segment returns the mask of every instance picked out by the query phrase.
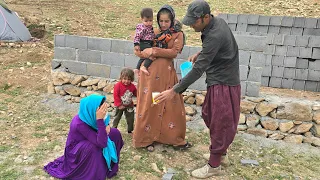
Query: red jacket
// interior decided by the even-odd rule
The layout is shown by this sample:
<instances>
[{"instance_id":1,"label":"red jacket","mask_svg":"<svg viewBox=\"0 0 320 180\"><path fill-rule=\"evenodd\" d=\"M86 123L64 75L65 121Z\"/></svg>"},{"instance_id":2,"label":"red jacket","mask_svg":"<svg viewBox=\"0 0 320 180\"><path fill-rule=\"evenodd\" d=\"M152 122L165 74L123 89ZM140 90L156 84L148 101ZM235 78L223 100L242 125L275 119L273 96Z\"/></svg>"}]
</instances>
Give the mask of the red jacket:
<instances>
[{"instance_id":1,"label":"red jacket","mask_svg":"<svg viewBox=\"0 0 320 180\"><path fill-rule=\"evenodd\" d=\"M116 84L115 83L113 95L114 97L114 105L117 107L122 106L120 105L127 106L133 106L132 96L137 96L137 90L134 84L130 83L129 85L124 85L121 81Z\"/></svg>"}]
</instances>

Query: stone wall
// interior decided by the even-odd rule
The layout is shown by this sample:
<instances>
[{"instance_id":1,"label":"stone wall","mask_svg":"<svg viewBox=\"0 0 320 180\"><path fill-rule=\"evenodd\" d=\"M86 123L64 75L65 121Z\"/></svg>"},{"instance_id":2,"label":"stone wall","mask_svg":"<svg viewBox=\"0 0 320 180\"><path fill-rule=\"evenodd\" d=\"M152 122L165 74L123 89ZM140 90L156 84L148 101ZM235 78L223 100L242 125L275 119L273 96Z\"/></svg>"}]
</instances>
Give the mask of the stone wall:
<instances>
[{"instance_id":1,"label":"stone wall","mask_svg":"<svg viewBox=\"0 0 320 180\"><path fill-rule=\"evenodd\" d=\"M241 102L241 115L239 121L238 130L276 140L282 140L295 143L308 143L316 146L320 146L320 103L297 100L296 101L290 100L290 102L287 100L280 101L278 97L274 98L264 98L244 97ZM78 75L66 72L64 68L60 68L52 71L52 81L48 86L48 92L62 95L67 102L72 103L79 103L82 98L94 93L106 95L107 99L109 113L114 111L113 87L117 80L82 75ZM197 112L196 107L202 106L207 91L189 90L183 93L183 97L185 104L186 114L186 120L191 123L195 120L196 115L199 115L200 111ZM136 100L133 101L136 105Z\"/></svg>"}]
</instances>

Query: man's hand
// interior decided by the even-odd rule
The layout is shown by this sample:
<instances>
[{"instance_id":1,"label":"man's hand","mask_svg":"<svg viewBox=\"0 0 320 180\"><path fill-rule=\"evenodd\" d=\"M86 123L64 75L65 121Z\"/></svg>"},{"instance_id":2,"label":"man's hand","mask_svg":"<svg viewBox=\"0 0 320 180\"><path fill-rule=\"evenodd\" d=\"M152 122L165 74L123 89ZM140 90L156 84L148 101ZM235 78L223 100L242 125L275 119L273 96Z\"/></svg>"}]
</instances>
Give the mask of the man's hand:
<instances>
[{"instance_id":1,"label":"man's hand","mask_svg":"<svg viewBox=\"0 0 320 180\"><path fill-rule=\"evenodd\" d=\"M176 92L171 88L171 89L161 92L160 94L155 97L155 102L156 100L157 104L159 104L165 101L170 100L175 96Z\"/></svg>"},{"instance_id":2,"label":"man's hand","mask_svg":"<svg viewBox=\"0 0 320 180\"><path fill-rule=\"evenodd\" d=\"M188 58L189 61L193 63L191 64L194 64L198 57L200 53L199 51L198 53L197 53L193 55Z\"/></svg>"},{"instance_id":3,"label":"man's hand","mask_svg":"<svg viewBox=\"0 0 320 180\"><path fill-rule=\"evenodd\" d=\"M151 48L147 48L145 49L140 53L144 56L142 57L149 58L150 58L151 55L152 57L153 49Z\"/></svg>"},{"instance_id":4,"label":"man's hand","mask_svg":"<svg viewBox=\"0 0 320 180\"><path fill-rule=\"evenodd\" d=\"M101 119L103 119L105 116L107 112L107 103L105 102L97 109L96 114L96 120Z\"/></svg>"},{"instance_id":5,"label":"man's hand","mask_svg":"<svg viewBox=\"0 0 320 180\"><path fill-rule=\"evenodd\" d=\"M137 45L135 46L134 47L135 52L136 51L140 51L140 47L141 46Z\"/></svg>"}]
</instances>

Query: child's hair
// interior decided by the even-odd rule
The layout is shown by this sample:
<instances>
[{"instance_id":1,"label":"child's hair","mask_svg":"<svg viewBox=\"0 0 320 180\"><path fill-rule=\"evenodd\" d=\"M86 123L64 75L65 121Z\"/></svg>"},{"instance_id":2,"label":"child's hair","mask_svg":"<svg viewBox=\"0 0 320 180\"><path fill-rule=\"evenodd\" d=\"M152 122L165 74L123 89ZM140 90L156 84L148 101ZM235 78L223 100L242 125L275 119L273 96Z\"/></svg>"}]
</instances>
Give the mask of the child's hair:
<instances>
[{"instance_id":1,"label":"child's hair","mask_svg":"<svg viewBox=\"0 0 320 180\"><path fill-rule=\"evenodd\" d=\"M152 18L153 16L153 10L150 8L143 8L141 11L140 16L141 14L141 18Z\"/></svg>"},{"instance_id":2,"label":"child's hair","mask_svg":"<svg viewBox=\"0 0 320 180\"><path fill-rule=\"evenodd\" d=\"M120 76L120 80L121 80L126 77L130 79L132 81L134 81L134 73L132 69L128 68L124 68L121 72Z\"/></svg>"}]
</instances>

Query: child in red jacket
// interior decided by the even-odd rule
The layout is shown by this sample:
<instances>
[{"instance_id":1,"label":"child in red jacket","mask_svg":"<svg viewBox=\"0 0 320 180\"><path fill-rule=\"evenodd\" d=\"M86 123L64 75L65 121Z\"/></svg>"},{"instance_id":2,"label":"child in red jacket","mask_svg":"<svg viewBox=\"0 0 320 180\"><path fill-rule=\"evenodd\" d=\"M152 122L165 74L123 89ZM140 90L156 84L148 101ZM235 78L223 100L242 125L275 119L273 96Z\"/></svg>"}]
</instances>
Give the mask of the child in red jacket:
<instances>
[{"instance_id":1,"label":"child in red jacket","mask_svg":"<svg viewBox=\"0 0 320 180\"><path fill-rule=\"evenodd\" d=\"M115 117L113 121L113 128L117 128L118 125L124 111L127 123L127 130L129 134L131 134L133 130L134 126L134 105L132 99L133 96L137 96L137 92L136 88L134 84L132 84L132 81L134 81L134 73L132 69L126 68L121 71L120 80L116 85L115 83L113 95L114 97L114 104L116 107Z\"/></svg>"}]
</instances>

